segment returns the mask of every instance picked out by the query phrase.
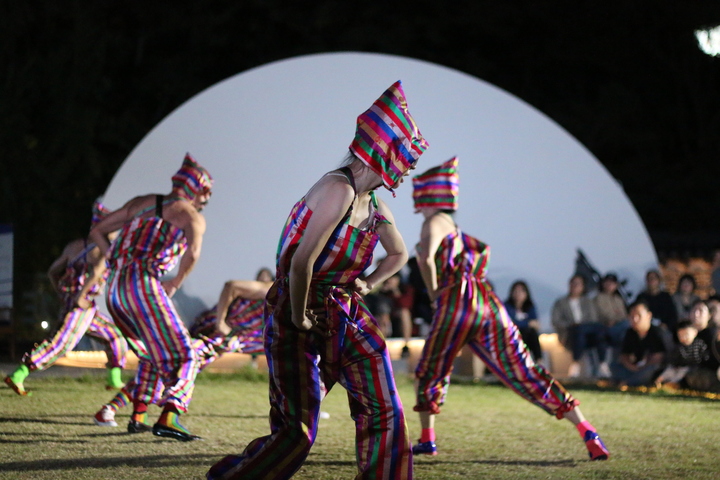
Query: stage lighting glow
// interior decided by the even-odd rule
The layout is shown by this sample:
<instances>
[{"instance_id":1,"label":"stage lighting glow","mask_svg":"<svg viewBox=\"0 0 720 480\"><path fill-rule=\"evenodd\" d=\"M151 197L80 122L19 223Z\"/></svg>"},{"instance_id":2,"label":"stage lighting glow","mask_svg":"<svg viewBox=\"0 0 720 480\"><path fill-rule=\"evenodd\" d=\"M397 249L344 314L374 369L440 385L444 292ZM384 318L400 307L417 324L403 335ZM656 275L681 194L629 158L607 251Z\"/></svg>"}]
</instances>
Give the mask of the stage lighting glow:
<instances>
[{"instance_id":1,"label":"stage lighting glow","mask_svg":"<svg viewBox=\"0 0 720 480\"><path fill-rule=\"evenodd\" d=\"M696 30L695 35L697 39L699 47L705 54L712 56L720 56L720 25L711 29Z\"/></svg>"},{"instance_id":2,"label":"stage lighting glow","mask_svg":"<svg viewBox=\"0 0 720 480\"><path fill-rule=\"evenodd\" d=\"M47 329L49 327L49 323L46 321L42 321L41 324L42 329Z\"/></svg>"}]
</instances>

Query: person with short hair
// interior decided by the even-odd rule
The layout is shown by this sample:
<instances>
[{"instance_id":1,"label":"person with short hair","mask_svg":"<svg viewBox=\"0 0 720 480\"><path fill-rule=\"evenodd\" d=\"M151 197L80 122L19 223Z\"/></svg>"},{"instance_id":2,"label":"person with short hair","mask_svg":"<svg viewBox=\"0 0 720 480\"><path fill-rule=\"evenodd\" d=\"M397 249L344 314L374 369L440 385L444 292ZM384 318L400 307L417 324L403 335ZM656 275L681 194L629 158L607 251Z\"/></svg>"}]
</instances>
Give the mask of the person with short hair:
<instances>
[{"instance_id":1,"label":"person with short hair","mask_svg":"<svg viewBox=\"0 0 720 480\"><path fill-rule=\"evenodd\" d=\"M678 314L672 297L663 287L661 276L659 271L655 269L647 270L646 277L646 289L638 294L636 299L645 301L653 313L654 318L656 318L668 328L668 330L674 333L677 327L678 318Z\"/></svg>"},{"instance_id":2,"label":"person with short hair","mask_svg":"<svg viewBox=\"0 0 720 480\"><path fill-rule=\"evenodd\" d=\"M626 333L621 348L619 358L611 366L613 380L621 387L628 386L634 387L651 385L654 379L664 366L667 354L667 340L659 326L652 325L652 313L647 304L641 300L636 300L630 305L629 312L630 327Z\"/></svg>"},{"instance_id":3,"label":"person with short hair","mask_svg":"<svg viewBox=\"0 0 720 480\"><path fill-rule=\"evenodd\" d=\"M710 353L708 346L702 339L697 337L698 331L691 320L683 320L677 324L677 334L678 342L670 353L667 367L663 371L656 379L655 383L658 387L664 385L673 388L678 388L688 386L683 381L690 371L696 368L708 360Z\"/></svg>"},{"instance_id":4,"label":"person with short hair","mask_svg":"<svg viewBox=\"0 0 720 480\"><path fill-rule=\"evenodd\" d=\"M413 195L416 212L422 214L424 218L417 249L419 266L435 308L432 326L415 371L417 396L414 410L420 413L421 438L413 448L413 454L437 455L434 423L445 401L454 360L464 346L468 345L501 381L519 395L559 419L565 418L575 425L584 442L591 460L606 460L610 455L594 426L585 419L578 406L579 402L542 366L534 362L523 341L517 328L508 315L501 301L488 285L486 275L490 251L486 244L460 230L453 218L453 213L457 210L459 185L458 157L453 158L413 178Z\"/></svg>"},{"instance_id":5,"label":"person with short hair","mask_svg":"<svg viewBox=\"0 0 720 480\"><path fill-rule=\"evenodd\" d=\"M677 313L678 320L682 320L689 319L690 311L694 303L701 299L695 293L697 286L696 280L692 274L686 273L681 276L678 282L677 290L672 296Z\"/></svg>"},{"instance_id":6,"label":"person with short hair","mask_svg":"<svg viewBox=\"0 0 720 480\"><path fill-rule=\"evenodd\" d=\"M184 441L199 439L179 422L180 415L187 412L200 363L188 331L171 300L199 259L206 225L201 212L211 196L212 176L187 153L181 167L172 178L172 189L169 195L148 194L133 198L122 207L111 213L91 230L90 238L109 259L110 276L108 280L107 306L112 316L126 337L135 341L131 346L139 358L139 370L147 375L138 383L151 385L143 392L133 392L134 410L128 428L135 426L140 429L151 429L154 435ZM165 386L160 403L164 407L161 416L151 428L146 422L148 404L153 402L152 393L160 388L160 382ZM179 264L177 275L171 279L162 281L161 277ZM111 246L107 234L120 229L119 235Z\"/></svg>"}]
</instances>

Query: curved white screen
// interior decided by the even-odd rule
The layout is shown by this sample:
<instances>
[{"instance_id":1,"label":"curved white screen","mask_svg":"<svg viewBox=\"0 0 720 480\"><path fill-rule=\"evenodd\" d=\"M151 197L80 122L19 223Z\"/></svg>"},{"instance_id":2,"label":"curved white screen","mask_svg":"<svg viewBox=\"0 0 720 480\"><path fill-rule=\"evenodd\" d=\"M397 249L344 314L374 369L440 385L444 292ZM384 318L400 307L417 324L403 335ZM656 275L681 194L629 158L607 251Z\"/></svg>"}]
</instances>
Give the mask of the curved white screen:
<instances>
[{"instance_id":1,"label":"curved white screen","mask_svg":"<svg viewBox=\"0 0 720 480\"><path fill-rule=\"evenodd\" d=\"M528 281L545 330L549 330L548 317L553 300L567 291L567 280L574 270L575 249L581 248L600 271L614 270L629 281L629 289L638 292L646 269L658 262L646 230L621 187L581 144L546 116L519 99L479 79L445 67L407 58L376 54L340 53L304 56L276 62L239 74L211 87L187 101L156 126L131 153L113 179L104 197L107 206L116 209L135 194L170 192L170 176L178 169L187 150L216 178L213 196L205 212L208 227L200 260L176 299L184 316L192 316L204 305L213 306L226 279L253 277L260 266L273 266L279 233L292 206L322 173L337 167L353 137L356 118L395 80L402 79L410 110L431 146L418 163L418 173L457 154L460 158L460 209L456 218L461 228L492 246L489 277L504 300L511 282L520 277ZM394 200L385 190L381 194L391 208L410 251L418 239L421 217L413 214L410 182L404 183Z\"/></svg>"}]
</instances>

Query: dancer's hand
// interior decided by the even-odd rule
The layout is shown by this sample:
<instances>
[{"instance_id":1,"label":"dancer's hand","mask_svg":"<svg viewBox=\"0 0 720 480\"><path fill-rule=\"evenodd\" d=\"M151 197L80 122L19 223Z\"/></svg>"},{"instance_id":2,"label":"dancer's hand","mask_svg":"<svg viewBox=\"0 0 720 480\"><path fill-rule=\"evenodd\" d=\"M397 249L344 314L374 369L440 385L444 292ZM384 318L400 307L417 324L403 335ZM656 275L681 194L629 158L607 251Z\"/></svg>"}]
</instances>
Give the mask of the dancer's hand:
<instances>
[{"instance_id":1,"label":"dancer's hand","mask_svg":"<svg viewBox=\"0 0 720 480\"><path fill-rule=\"evenodd\" d=\"M301 317L297 319L294 314L292 320L294 325L301 331L312 331L324 336L327 332L327 325L324 313L324 308L320 308L314 310L306 309Z\"/></svg>"},{"instance_id":2,"label":"dancer's hand","mask_svg":"<svg viewBox=\"0 0 720 480\"><path fill-rule=\"evenodd\" d=\"M162 284L163 288L168 296L168 297L172 298L173 296L176 292L177 291L177 287L172 283L172 280L166 280L168 281L163 281Z\"/></svg>"},{"instance_id":3,"label":"dancer's hand","mask_svg":"<svg viewBox=\"0 0 720 480\"><path fill-rule=\"evenodd\" d=\"M219 321L221 322L216 322L215 329L216 332L222 334L220 335L225 336L229 335L232 329L231 328L226 322L227 321Z\"/></svg>"},{"instance_id":4,"label":"dancer's hand","mask_svg":"<svg viewBox=\"0 0 720 480\"><path fill-rule=\"evenodd\" d=\"M78 297L75 302L75 305L79 308L86 310L91 307L91 302L84 296L78 296Z\"/></svg>"},{"instance_id":5,"label":"dancer's hand","mask_svg":"<svg viewBox=\"0 0 720 480\"><path fill-rule=\"evenodd\" d=\"M357 277L354 281L353 290L361 295L366 295L371 292L371 288L369 285L365 280L358 278Z\"/></svg>"}]
</instances>

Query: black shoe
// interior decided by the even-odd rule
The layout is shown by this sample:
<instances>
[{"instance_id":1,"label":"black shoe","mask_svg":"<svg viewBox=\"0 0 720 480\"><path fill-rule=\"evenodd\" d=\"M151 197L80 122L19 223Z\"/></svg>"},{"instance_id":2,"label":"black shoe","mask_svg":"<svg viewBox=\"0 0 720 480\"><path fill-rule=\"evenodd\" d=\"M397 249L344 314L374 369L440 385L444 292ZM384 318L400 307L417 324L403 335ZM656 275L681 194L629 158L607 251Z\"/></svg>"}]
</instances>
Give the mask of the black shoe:
<instances>
[{"instance_id":1,"label":"black shoe","mask_svg":"<svg viewBox=\"0 0 720 480\"><path fill-rule=\"evenodd\" d=\"M156 423L152 428L153 435L163 437L172 438L176 440L185 442L189 441L202 440L202 438L198 436L187 433Z\"/></svg>"},{"instance_id":2,"label":"black shoe","mask_svg":"<svg viewBox=\"0 0 720 480\"><path fill-rule=\"evenodd\" d=\"M401 353L401 358L408 358L410 355L409 347L406 345L404 346L403 347Z\"/></svg>"},{"instance_id":3,"label":"black shoe","mask_svg":"<svg viewBox=\"0 0 720 480\"><path fill-rule=\"evenodd\" d=\"M141 433L149 432L153 430L153 427L147 424L134 420L130 420L128 424L127 429L128 433L134 434Z\"/></svg>"}]
</instances>

